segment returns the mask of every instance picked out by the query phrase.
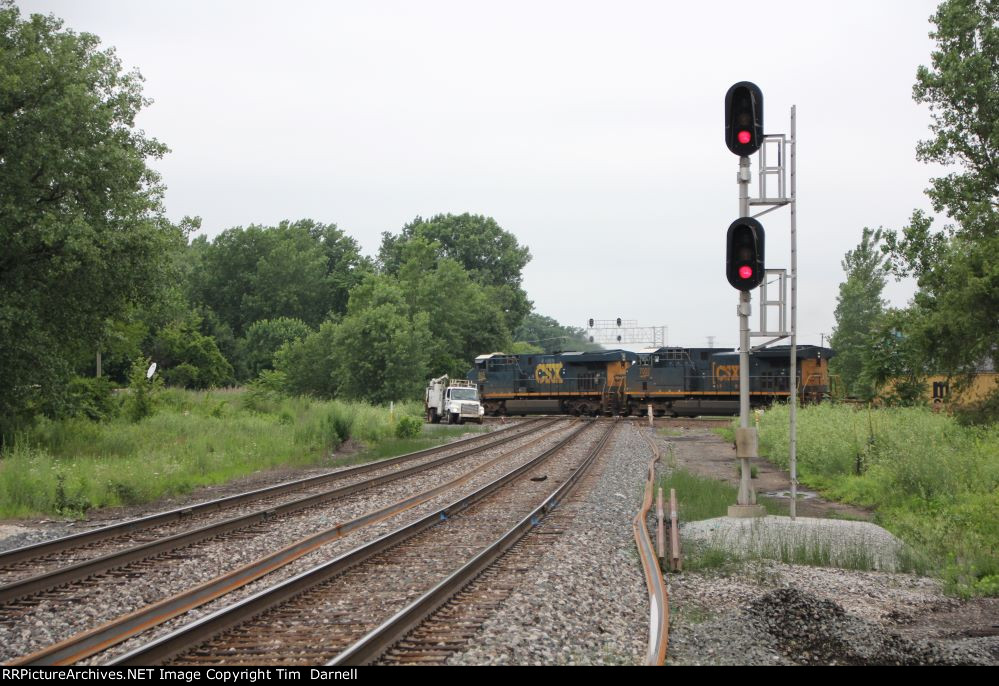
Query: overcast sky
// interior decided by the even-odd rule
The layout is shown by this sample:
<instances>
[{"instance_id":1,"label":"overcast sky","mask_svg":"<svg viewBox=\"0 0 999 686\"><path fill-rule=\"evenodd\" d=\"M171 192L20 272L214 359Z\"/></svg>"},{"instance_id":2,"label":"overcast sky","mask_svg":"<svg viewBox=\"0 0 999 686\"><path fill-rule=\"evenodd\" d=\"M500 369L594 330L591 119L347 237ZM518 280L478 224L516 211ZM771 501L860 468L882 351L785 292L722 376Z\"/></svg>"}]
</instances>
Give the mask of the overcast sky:
<instances>
[{"instance_id":1,"label":"overcast sky","mask_svg":"<svg viewBox=\"0 0 999 686\"><path fill-rule=\"evenodd\" d=\"M589 317L636 319L644 326L668 326L670 344L734 346L738 338L737 293L724 280L724 232L738 214L736 175L738 160L723 144L723 98L734 81L753 80L764 92L766 133L788 132L790 106L798 106L799 342L817 344L832 328L843 254L858 243L863 226L901 228L914 208L930 209L922 190L938 170L915 161L914 145L928 136L929 112L911 98L916 68L930 61L932 0L892 0L817 2L418 2L18 0L23 12L53 13L74 30L94 33L145 76L145 94L156 102L140 115L139 125L173 151L156 165L167 186L168 216L199 215L210 238L229 227L305 218L336 223L374 256L383 230L395 232L416 216L469 212L491 216L534 254L523 283L538 312L581 327ZM789 266L788 209L760 218L767 230L767 267ZM886 293L894 304L905 304L912 286L892 284Z\"/></svg>"}]
</instances>

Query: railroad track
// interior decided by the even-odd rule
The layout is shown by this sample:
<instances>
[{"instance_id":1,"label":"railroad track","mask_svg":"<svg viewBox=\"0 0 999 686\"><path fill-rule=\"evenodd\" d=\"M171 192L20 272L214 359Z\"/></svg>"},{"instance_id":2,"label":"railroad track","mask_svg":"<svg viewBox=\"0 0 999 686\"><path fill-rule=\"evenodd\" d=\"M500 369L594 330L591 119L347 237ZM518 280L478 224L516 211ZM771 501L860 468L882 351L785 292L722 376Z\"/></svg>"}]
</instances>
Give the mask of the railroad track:
<instances>
[{"instance_id":1,"label":"railroad track","mask_svg":"<svg viewBox=\"0 0 999 686\"><path fill-rule=\"evenodd\" d=\"M490 442L497 437L519 432L543 420L535 418L506 428L439 446L324 474L183 507L7 551L0 553L0 583L6 583L25 569L36 570L50 562L61 563L75 552L81 560L91 555L97 545L113 545L118 541L128 542L139 535L146 537L168 535L214 513L246 505L257 505L279 502L279 497L335 482L348 481L368 473L405 464L451 451L465 449L483 441Z\"/></svg>"},{"instance_id":2,"label":"railroad track","mask_svg":"<svg viewBox=\"0 0 999 686\"><path fill-rule=\"evenodd\" d=\"M361 515L345 521L339 520L303 538L296 540L251 562L202 583L193 582L183 592L144 606L127 615L117 617L97 628L83 631L67 639L15 660L10 664L70 664L113 646L135 634L148 629L254 581L362 528L381 522L474 481L511 458L563 431L573 423L569 419L556 422L542 422L523 432L439 459L450 462L469 452L479 453L510 442L517 446L497 456L474 465L443 484L432 473L422 478L433 486L381 508L366 507ZM148 569L138 569L135 563L120 570L119 581L123 575L129 585L134 580L156 587L157 570L165 583L169 580L170 571L155 569L156 559L140 563ZM9 620L18 621L28 616L32 602L14 602L0 609L0 621ZM216 539L203 542L202 547L215 546ZM51 599L53 594L48 592L43 598ZM59 592L74 592L73 588ZM88 602L80 597L76 602ZM372 499L366 497L364 505Z\"/></svg>"},{"instance_id":3,"label":"railroad track","mask_svg":"<svg viewBox=\"0 0 999 686\"><path fill-rule=\"evenodd\" d=\"M535 518L539 522L517 540L489 566L420 623L403 635L373 662L379 665L445 665L451 657L465 652L477 643L485 624L513 594L535 580L537 572L557 539L578 526L579 509L561 506ZM578 498L601 477L603 470L591 465L576 485L570 497ZM567 500L564 494L559 500L563 505Z\"/></svg>"},{"instance_id":4,"label":"railroad track","mask_svg":"<svg viewBox=\"0 0 999 686\"><path fill-rule=\"evenodd\" d=\"M170 662L186 664L313 664L338 659L342 662L370 661L357 650L358 641L391 640L394 632L407 631L457 590L453 585L467 583L462 575L475 575L513 544L513 538L536 525L545 512L556 506L606 443L615 423L600 421L607 431L593 429L597 422L586 422L556 445L462 498L382 537L193 622L129 652L111 664L144 664ZM385 621L402 617L401 624Z\"/></svg>"},{"instance_id":5,"label":"railroad track","mask_svg":"<svg viewBox=\"0 0 999 686\"><path fill-rule=\"evenodd\" d=\"M5 603L139 560L145 559L231 531L242 529L275 517L313 507L486 451L542 429L552 422L539 421L401 456L211 501L9 551L0 555L0 604ZM210 521L211 515L238 507L242 512L219 521Z\"/></svg>"}]
</instances>

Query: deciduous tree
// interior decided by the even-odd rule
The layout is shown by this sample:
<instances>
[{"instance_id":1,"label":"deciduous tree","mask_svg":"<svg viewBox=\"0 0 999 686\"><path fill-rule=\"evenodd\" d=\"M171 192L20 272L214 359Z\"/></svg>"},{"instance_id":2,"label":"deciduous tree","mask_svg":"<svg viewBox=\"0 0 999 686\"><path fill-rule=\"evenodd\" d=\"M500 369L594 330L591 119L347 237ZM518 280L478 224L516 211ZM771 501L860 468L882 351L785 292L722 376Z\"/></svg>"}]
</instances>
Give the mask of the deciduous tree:
<instances>
[{"instance_id":1,"label":"deciduous tree","mask_svg":"<svg viewBox=\"0 0 999 686\"><path fill-rule=\"evenodd\" d=\"M601 345L588 342L583 329L577 327L563 326L556 319L533 312L525 317L522 324L514 331L514 340L528 343L542 348L544 352L569 351L586 351L603 349Z\"/></svg>"},{"instance_id":2,"label":"deciduous tree","mask_svg":"<svg viewBox=\"0 0 999 686\"><path fill-rule=\"evenodd\" d=\"M848 394L867 399L873 396L876 390L867 378L862 376L865 351L873 345L872 332L884 312L885 304L882 294L886 281L883 256L879 248L883 231L864 227L861 241L854 250L848 251L841 263L847 278L840 286L835 313L836 326L829 343L836 353L830 363L830 371L839 375Z\"/></svg>"},{"instance_id":3,"label":"deciduous tree","mask_svg":"<svg viewBox=\"0 0 999 686\"><path fill-rule=\"evenodd\" d=\"M0 0L0 285L0 435L19 417L30 415L37 402L63 389L74 363L84 351L96 351L107 321L116 319L134 304L150 301L170 270L169 246L183 239L182 230L163 219L160 178L146 163L165 154L166 147L135 127L135 116L148 102L143 96L139 72L125 72L113 49L102 49L97 36L68 30L53 16L32 15L25 20L11 0Z\"/></svg>"},{"instance_id":4,"label":"deciduous tree","mask_svg":"<svg viewBox=\"0 0 999 686\"><path fill-rule=\"evenodd\" d=\"M250 326L243 342L243 359L245 361L247 378L254 378L262 371L266 369L273 369L273 359L275 352L286 343L296 340L303 340L313 331L301 320L285 317L257 321Z\"/></svg>"},{"instance_id":5,"label":"deciduous tree","mask_svg":"<svg viewBox=\"0 0 999 686\"><path fill-rule=\"evenodd\" d=\"M345 313L349 290L371 270L370 261L362 256L355 241L331 224L322 224L307 219L294 222L283 221L275 227L253 225L246 228L238 227L224 231L210 243L203 240L191 245L197 259L191 277L191 300L212 309L237 337L244 336L250 325L259 320L283 317L298 318L314 329L331 315Z\"/></svg>"},{"instance_id":6,"label":"deciduous tree","mask_svg":"<svg viewBox=\"0 0 999 686\"><path fill-rule=\"evenodd\" d=\"M391 274L397 273L406 260L405 246L417 237L436 245L436 257L453 259L464 267L475 281L488 289L490 297L497 302L504 313L508 330L514 330L531 310L531 304L522 286L522 271L531 258L529 248L521 246L514 235L502 229L496 221L489 217L467 213L459 215L445 214L436 215L428 220L418 217L404 227L398 236L385 231L379 253L379 262L383 270Z\"/></svg>"},{"instance_id":7,"label":"deciduous tree","mask_svg":"<svg viewBox=\"0 0 999 686\"><path fill-rule=\"evenodd\" d=\"M370 277L371 288L359 287L365 294L364 300L356 300L352 295L347 314L336 332L335 346L338 356L339 393L345 397L380 403L420 397L427 379L431 336L426 312L411 312L401 288L384 278Z\"/></svg>"},{"instance_id":8,"label":"deciduous tree","mask_svg":"<svg viewBox=\"0 0 999 686\"><path fill-rule=\"evenodd\" d=\"M933 179L927 192L936 211L944 213L953 221L940 232L933 232L931 219L917 211L900 236L890 231L885 238L891 266L896 275L915 275L919 287L905 323L912 339L919 342L925 363L936 372L971 372L985 361L999 358L999 213L999 3L994 0L944 0L932 18L937 30L930 34L938 42L929 67L919 67L913 92L916 101L930 105L933 137L917 145L917 158L923 161L948 165L955 171Z\"/></svg>"}]
</instances>

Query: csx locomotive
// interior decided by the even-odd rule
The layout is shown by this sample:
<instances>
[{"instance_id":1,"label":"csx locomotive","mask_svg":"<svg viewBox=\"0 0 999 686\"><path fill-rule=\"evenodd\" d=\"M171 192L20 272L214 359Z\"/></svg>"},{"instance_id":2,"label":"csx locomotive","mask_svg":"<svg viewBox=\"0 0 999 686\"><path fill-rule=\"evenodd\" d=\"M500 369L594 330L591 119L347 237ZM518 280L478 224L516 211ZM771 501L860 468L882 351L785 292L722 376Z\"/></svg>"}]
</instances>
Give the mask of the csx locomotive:
<instances>
[{"instance_id":1,"label":"csx locomotive","mask_svg":"<svg viewBox=\"0 0 999 686\"><path fill-rule=\"evenodd\" d=\"M580 415L617 414L645 414L650 404L656 416L694 416L704 414L739 414L739 353L733 349L661 347L634 352L621 350L516 355L497 353L478 356L468 378L478 384L481 398L487 414L562 413ZM778 346L755 351L750 356L750 401L753 407L766 405L789 396L790 346ZM828 359L833 355L832 349L806 345L797 347L797 391L802 402L818 401L829 393Z\"/></svg>"}]
</instances>

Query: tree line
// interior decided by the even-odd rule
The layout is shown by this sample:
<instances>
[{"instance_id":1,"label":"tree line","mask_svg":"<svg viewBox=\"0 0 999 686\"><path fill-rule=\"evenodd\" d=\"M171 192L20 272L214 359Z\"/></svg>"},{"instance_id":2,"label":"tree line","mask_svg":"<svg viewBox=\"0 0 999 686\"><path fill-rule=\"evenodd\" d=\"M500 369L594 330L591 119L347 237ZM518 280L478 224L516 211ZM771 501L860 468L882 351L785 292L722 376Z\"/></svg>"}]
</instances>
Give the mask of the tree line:
<instances>
[{"instance_id":1,"label":"tree line","mask_svg":"<svg viewBox=\"0 0 999 686\"><path fill-rule=\"evenodd\" d=\"M946 216L947 223L938 231L931 216L916 210L902 231L865 228L859 246L847 253L842 265L847 275L837 298L836 328L830 343L838 351L830 366L841 375L849 393L867 399L879 396L892 403L915 403L925 397L926 378L932 374L951 375L959 389L981 370L994 369L999 357L999 103L999 4L993 0L944 0L931 19L936 29L929 35L938 42L929 66L918 67L913 93L915 102L929 105L932 137L916 144L917 160L947 166L948 173L932 179L926 193L935 212ZM915 278L916 293L906 307L889 308L881 295L888 278ZM999 420L999 391L997 387L975 410L977 420Z\"/></svg>"},{"instance_id":2,"label":"tree line","mask_svg":"<svg viewBox=\"0 0 999 686\"><path fill-rule=\"evenodd\" d=\"M430 374L465 375L476 355L501 350L538 351L585 345L581 331L534 313L521 280L531 252L492 218L468 213L417 217L397 232L385 232L376 257L363 256L356 240L336 225L307 219L230 228L208 240L197 217L172 222L165 216L163 179L149 165L169 152L167 146L135 127L135 115L150 102L143 97L139 72L125 72L113 48L103 48L95 35L71 31L55 16L22 15L12 0L0 0L0 357L0 435L8 435L37 415L102 417L111 387L142 378L151 359L158 364L157 378L171 385L200 389L253 382L288 393L384 402L417 397Z\"/></svg>"}]
</instances>

